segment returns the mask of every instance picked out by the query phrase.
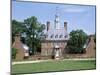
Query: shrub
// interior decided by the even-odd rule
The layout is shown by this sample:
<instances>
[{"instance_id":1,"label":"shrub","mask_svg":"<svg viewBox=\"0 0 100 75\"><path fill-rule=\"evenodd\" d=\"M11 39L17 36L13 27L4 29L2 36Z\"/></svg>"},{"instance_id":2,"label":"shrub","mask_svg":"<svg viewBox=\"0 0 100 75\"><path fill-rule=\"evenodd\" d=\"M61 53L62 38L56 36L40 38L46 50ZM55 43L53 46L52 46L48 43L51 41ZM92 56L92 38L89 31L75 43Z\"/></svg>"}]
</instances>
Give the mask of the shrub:
<instances>
[{"instance_id":1,"label":"shrub","mask_svg":"<svg viewBox=\"0 0 100 75\"><path fill-rule=\"evenodd\" d=\"M69 53L85 53L85 49L80 47L81 48L73 46L69 46Z\"/></svg>"},{"instance_id":2,"label":"shrub","mask_svg":"<svg viewBox=\"0 0 100 75\"><path fill-rule=\"evenodd\" d=\"M16 48L12 48L12 59L15 59L16 57L17 49Z\"/></svg>"}]
</instances>

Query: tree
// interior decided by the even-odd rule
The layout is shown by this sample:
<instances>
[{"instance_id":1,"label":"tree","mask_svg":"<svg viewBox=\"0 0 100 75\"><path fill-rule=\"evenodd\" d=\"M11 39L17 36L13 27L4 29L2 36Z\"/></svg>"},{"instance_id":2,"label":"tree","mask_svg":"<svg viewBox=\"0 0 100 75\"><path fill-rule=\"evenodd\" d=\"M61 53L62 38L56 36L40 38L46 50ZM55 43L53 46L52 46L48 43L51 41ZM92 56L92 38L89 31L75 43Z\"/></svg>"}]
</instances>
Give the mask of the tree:
<instances>
[{"instance_id":1,"label":"tree","mask_svg":"<svg viewBox=\"0 0 100 75\"><path fill-rule=\"evenodd\" d=\"M85 52L83 50L85 49L83 47L86 42L87 38L87 34L84 32L82 31L84 30L74 30L72 31L71 31L69 35L70 35L70 37L68 41L68 48L71 50L68 52L73 53L80 53Z\"/></svg>"},{"instance_id":2,"label":"tree","mask_svg":"<svg viewBox=\"0 0 100 75\"><path fill-rule=\"evenodd\" d=\"M38 21L36 17L34 16L31 17L24 20L24 24L26 27L26 32L25 30L26 36L27 34L26 41L27 45L31 48L32 54L35 54L36 50L37 47L40 46L40 40L42 32L44 28L44 26L40 23Z\"/></svg>"},{"instance_id":3,"label":"tree","mask_svg":"<svg viewBox=\"0 0 100 75\"><path fill-rule=\"evenodd\" d=\"M26 19L25 18L24 22L19 22L15 20L12 20L12 42L14 42L14 36L15 38L16 34L20 34L21 35L20 38L21 36L21 41L29 46L29 47L33 54L35 54L36 50L36 48L42 47L41 46L40 42L41 40L41 35L44 33L42 32L44 29L44 25L38 22L37 18L34 16L31 17ZM26 36L22 37L23 33L25 35Z\"/></svg>"},{"instance_id":4,"label":"tree","mask_svg":"<svg viewBox=\"0 0 100 75\"><path fill-rule=\"evenodd\" d=\"M22 23L15 20L12 20L12 45L15 39L13 38L17 35L15 34L20 34L23 30L23 28Z\"/></svg>"}]
</instances>

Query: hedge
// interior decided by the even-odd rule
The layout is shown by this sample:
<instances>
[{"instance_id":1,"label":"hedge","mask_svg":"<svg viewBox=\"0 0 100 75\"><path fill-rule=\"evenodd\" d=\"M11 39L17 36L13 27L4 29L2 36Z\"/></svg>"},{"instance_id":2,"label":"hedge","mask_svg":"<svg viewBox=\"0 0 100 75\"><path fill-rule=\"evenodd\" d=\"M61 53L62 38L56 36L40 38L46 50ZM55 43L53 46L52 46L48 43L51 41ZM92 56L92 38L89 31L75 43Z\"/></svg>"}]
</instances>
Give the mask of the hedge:
<instances>
[{"instance_id":1,"label":"hedge","mask_svg":"<svg viewBox=\"0 0 100 75\"><path fill-rule=\"evenodd\" d=\"M12 48L12 59L15 59L16 57L17 49L16 48Z\"/></svg>"}]
</instances>

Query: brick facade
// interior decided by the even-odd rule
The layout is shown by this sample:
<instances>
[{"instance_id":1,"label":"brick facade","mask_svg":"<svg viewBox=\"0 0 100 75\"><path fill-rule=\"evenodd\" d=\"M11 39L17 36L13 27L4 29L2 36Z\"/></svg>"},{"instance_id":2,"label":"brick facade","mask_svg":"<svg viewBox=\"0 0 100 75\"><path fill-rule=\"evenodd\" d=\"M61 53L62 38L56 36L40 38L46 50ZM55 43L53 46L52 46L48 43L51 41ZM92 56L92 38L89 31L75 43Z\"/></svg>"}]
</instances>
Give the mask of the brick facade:
<instances>
[{"instance_id":1,"label":"brick facade","mask_svg":"<svg viewBox=\"0 0 100 75\"><path fill-rule=\"evenodd\" d=\"M61 52L62 53L62 56L68 57L67 58L83 58L86 57L87 59L88 57L91 58L92 57L93 58L93 57L96 57L96 49L95 48L96 48L96 45L94 41L94 37L93 36L90 36L90 38L89 39L91 40L89 41L88 45L87 44L86 53L83 53L83 54L70 54L65 52L65 51L67 51L67 48L66 47L67 47L67 41L59 41L57 42L59 45L60 46ZM55 41L45 41L41 43L41 54L42 56L52 56L53 55L53 51L54 51L54 43L55 43ZM65 53L64 52L65 52Z\"/></svg>"},{"instance_id":2,"label":"brick facade","mask_svg":"<svg viewBox=\"0 0 100 75\"><path fill-rule=\"evenodd\" d=\"M44 41L46 42L42 42L41 45L41 55L46 56L52 56L55 48L54 49L55 44L59 45L59 50L61 50L61 54L63 54L64 50L66 49L67 43L66 41Z\"/></svg>"}]
</instances>

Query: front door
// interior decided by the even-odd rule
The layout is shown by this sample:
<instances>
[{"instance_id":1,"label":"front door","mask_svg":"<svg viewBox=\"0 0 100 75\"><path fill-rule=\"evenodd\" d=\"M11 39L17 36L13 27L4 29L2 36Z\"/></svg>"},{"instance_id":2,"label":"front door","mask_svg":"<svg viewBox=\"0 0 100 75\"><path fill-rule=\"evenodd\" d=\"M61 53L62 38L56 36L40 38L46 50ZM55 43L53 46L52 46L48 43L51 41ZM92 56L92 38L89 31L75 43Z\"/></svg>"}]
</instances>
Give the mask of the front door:
<instances>
[{"instance_id":1,"label":"front door","mask_svg":"<svg viewBox=\"0 0 100 75\"><path fill-rule=\"evenodd\" d=\"M57 48L55 50L55 59L60 57L60 50L61 49Z\"/></svg>"}]
</instances>

